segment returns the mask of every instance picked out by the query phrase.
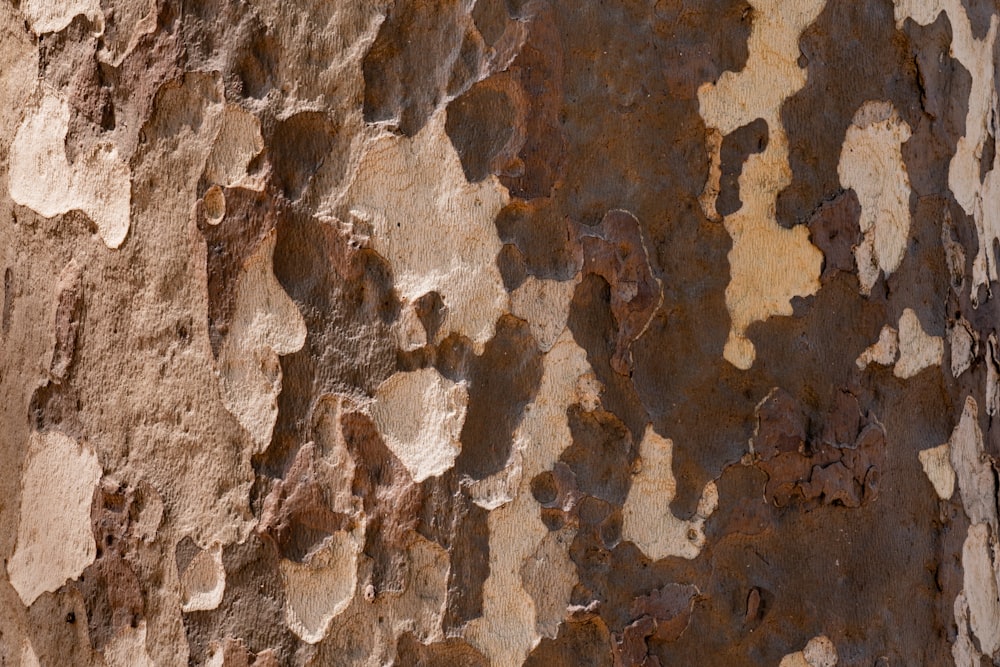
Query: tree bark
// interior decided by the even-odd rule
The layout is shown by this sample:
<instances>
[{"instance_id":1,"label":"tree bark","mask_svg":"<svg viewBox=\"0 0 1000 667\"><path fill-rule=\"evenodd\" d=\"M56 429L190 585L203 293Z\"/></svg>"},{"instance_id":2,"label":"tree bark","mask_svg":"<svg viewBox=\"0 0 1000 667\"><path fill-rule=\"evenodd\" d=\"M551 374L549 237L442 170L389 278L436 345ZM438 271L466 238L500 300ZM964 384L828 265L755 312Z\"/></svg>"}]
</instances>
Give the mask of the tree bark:
<instances>
[{"instance_id":1,"label":"tree bark","mask_svg":"<svg viewBox=\"0 0 1000 667\"><path fill-rule=\"evenodd\" d=\"M784 667L1000 664L998 485L1000 374L997 285L1000 242L997 7L983 0L678 0L568 3L551 0L253 0L17 0L0 5L0 258L3 280L0 362L0 665L534 665L778 665Z\"/></svg>"}]
</instances>

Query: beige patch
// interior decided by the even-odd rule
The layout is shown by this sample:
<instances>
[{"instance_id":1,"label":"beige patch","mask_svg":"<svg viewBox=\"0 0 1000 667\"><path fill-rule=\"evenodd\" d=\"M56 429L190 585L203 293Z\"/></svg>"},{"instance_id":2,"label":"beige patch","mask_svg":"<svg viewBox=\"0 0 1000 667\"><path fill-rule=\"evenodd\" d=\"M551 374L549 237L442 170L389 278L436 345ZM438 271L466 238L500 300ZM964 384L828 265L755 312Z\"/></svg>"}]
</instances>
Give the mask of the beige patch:
<instances>
[{"instance_id":1,"label":"beige patch","mask_svg":"<svg viewBox=\"0 0 1000 667\"><path fill-rule=\"evenodd\" d=\"M635 543L647 557L657 560L672 556L694 559L705 544L704 522L718 507L718 492L713 481L705 486L694 517L690 520L679 519L670 511L670 505L676 494L676 482L672 469L673 442L660 436L648 425L640 446L641 470L634 476L628 496L623 507L623 519L622 538Z\"/></svg>"},{"instance_id":2,"label":"beige patch","mask_svg":"<svg viewBox=\"0 0 1000 667\"><path fill-rule=\"evenodd\" d=\"M838 654L832 641L825 636L821 635L810 640L802 651L790 654L784 657L779 664L779 667L835 667L838 662Z\"/></svg>"},{"instance_id":3,"label":"beige patch","mask_svg":"<svg viewBox=\"0 0 1000 667\"><path fill-rule=\"evenodd\" d=\"M970 627L985 655L992 656L1000 649L1000 591L998 591L997 572L993 557L996 538L990 535L990 527L982 523L976 523L969 527L962 551L962 564L964 572L964 593L968 604Z\"/></svg>"},{"instance_id":4,"label":"beige patch","mask_svg":"<svg viewBox=\"0 0 1000 667\"><path fill-rule=\"evenodd\" d=\"M918 457L925 473L932 484L938 496L943 500L949 499L953 494L956 481L956 476L950 461L950 448L947 443L936 447L922 450L918 453Z\"/></svg>"},{"instance_id":5,"label":"beige patch","mask_svg":"<svg viewBox=\"0 0 1000 667\"><path fill-rule=\"evenodd\" d=\"M181 575L182 607L183 612L204 611L216 609L222 600L225 588L225 573L222 560L222 546L218 544L211 548L199 551L194 557Z\"/></svg>"},{"instance_id":6,"label":"beige patch","mask_svg":"<svg viewBox=\"0 0 1000 667\"><path fill-rule=\"evenodd\" d=\"M227 105L219 121L219 129L205 167L205 177L209 182L226 188L243 187L258 190L263 189L263 183L260 179L252 180L247 171L249 164L264 148L259 122L255 116L234 105Z\"/></svg>"},{"instance_id":7,"label":"beige patch","mask_svg":"<svg viewBox=\"0 0 1000 667\"><path fill-rule=\"evenodd\" d=\"M277 416L277 399L281 386L281 372L277 356L290 354L302 348L306 335L306 325L296 306L283 290L272 272L272 260L277 235L272 231L247 260L235 286L235 306L229 332L220 351L219 360L223 401L228 409L251 435L260 453L268 446Z\"/></svg>"},{"instance_id":8,"label":"beige patch","mask_svg":"<svg viewBox=\"0 0 1000 667\"><path fill-rule=\"evenodd\" d=\"M798 40L802 30L814 20L824 5L824 0L804 0L800 2L783 2L779 0L755 0L753 29L748 42L749 55L743 72L724 72L716 84L705 84L699 91L700 112L707 126L725 135L758 118L765 119L769 129L768 145L762 153L751 155L744 164L739 183L743 206L735 213L725 217L724 224L734 242L729 254L731 279L726 291L726 303L731 319L731 328L724 352L725 359L740 369L749 369L755 358L755 347L746 336L746 330L753 323L777 315L792 315L791 298L814 294L819 288L822 253L809 242L809 230L802 224L786 230L774 219L777 194L791 182L787 138L780 117L781 103L805 85L806 73L797 63L800 54Z\"/></svg>"},{"instance_id":9,"label":"beige patch","mask_svg":"<svg viewBox=\"0 0 1000 667\"><path fill-rule=\"evenodd\" d=\"M885 366L892 365L896 360L899 350L899 340L898 331L894 328L887 325L881 329L878 341L865 349L856 361L857 369L862 370L872 363L876 363Z\"/></svg>"},{"instance_id":10,"label":"beige patch","mask_svg":"<svg viewBox=\"0 0 1000 667\"><path fill-rule=\"evenodd\" d=\"M32 433L29 440L26 466L22 473L23 490L15 551L6 565L10 582L26 606L30 606L40 594L57 590L65 581L77 578L96 558L96 548L91 523L91 506L95 487L102 473L96 454L89 448L58 432Z\"/></svg>"},{"instance_id":11,"label":"beige patch","mask_svg":"<svg viewBox=\"0 0 1000 667\"><path fill-rule=\"evenodd\" d=\"M108 642L103 651L106 667L154 667L154 663L146 649L147 626L145 621L140 621L136 628L126 627L121 630Z\"/></svg>"},{"instance_id":12,"label":"beige patch","mask_svg":"<svg viewBox=\"0 0 1000 667\"><path fill-rule=\"evenodd\" d=\"M31 29L37 35L58 32L67 27L76 16L83 15L94 25L94 33L100 35L104 30L104 17L99 0L27 0L21 4L21 9Z\"/></svg>"},{"instance_id":13,"label":"beige patch","mask_svg":"<svg viewBox=\"0 0 1000 667\"><path fill-rule=\"evenodd\" d=\"M530 276L511 294L511 313L528 322L532 334L542 351L550 350L559 336L565 328L573 293L580 280L579 274L573 281L562 281L540 279Z\"/></svg>"},{"instance_id":14,"label":"beige patch","mask_svg":"<svg viewBox=\"0 0 1000 667\"><path fill-rule=\"evenodd\" d=\"M101 238L109 248L118 248L126 237L130 222L131 187L129 167L119 157L116 149L110 142L97 142L71 165L68 161L64 145L70 118L69 104L47 91L37 108L29 114L18 129L11 146L9 184L11 198L17 203L28 207L45 217L53 217L74 210L82 211L93 221Z\"/></svg>"},{"instance_id":15,"label":"beige patch","mask_svg":"<svg viewBox=\"0 0 1000 667\"><path fill-rule=\"evenodd\" d=\"M445 112L435 114L414 138L386 136L377 139L362 158L356 175L342 203L359 225L370 227L372 247L390 262L399 296L410 303L428 292L438 291L447 309L439 334L442 338L454 332L470 337L479 350L493 336L496 320L507 310L508 300L496 262L501 245L494 223L497 212L508 202L508 195L494 175L477 184L467 182L459 159L445 131Z\"/></svg>"},{"instance_id":16,"label":"beige patch","mask_svg":"<svg viewBox=\"0 0 1000 667\"><path fill-rule=\"evenodd\" d=\"M961 318L949 329L949 345L951 352L951 371L954 378L958 378L963 373L969 369L978 352L979 345L978 334L973 331L967 320Z\"/></svg>"},{"instance_id":17,"label":"beige patch","mask_svg":"<svg viewBox=\"0 0 1000 667\"><path fill-rule=\"evenodd\" d=\"M279 563L286 596L286 619L290 629L306 643L315 644L324 638L333 619L349 606L357 585L357 561L363 541L363 535L338 530L329 538L326 546L312 557L310 563L298 563L283 559Z\"/></svg>"},{"instance_id":18,"label":"beige patch","mask_svg":"<svg viewBox=\"0 0 1000 667\"><path fill-rule=\"evenodd\" d=\"M432 367L415 371L396 373L381 384L377 390L371 414L388 447L399 459L418 483L430 477L442 474L452 466L461 449L460 435L464 422L468 400L468 392L464 383L456 383L446 378Z\"/></svg>"},{"instance_id":19,"label":"beige patch","mask_svg":"<svg viewBox=\"0 0 1000 667\"><path fill-rule=\"evenodd\" d=\"M915 312L911 309L906 308L900 318L899 323L899 357L894 368L894 375L899 378L906 379L914 376L921 371L927 368L942 365L944 353L943 340L939 337L931 336L925 333Z\"/></svg>"},{"instance_id":20,"label":"beige patch","mask_svg":"<svg viewBox=\"0 0 1000 667\"><path fill-rule=\"evenodd\" d=\"M976 402L971 396L966 399L961 417L949 440L951 464L956 473L964 509L972 524L984 523L996 528L997 524L996 501L996 486L993 468L985 454L983 444L983 436L978 423L978 407Z\"/></svg>"},{"instance_id":21,"label":"beige patch","mask_svg":"<svg viewBox=\"0 0 1000 667\"><path fill-rule=\"evenodd\" d=\"M911 137L911 130L889 102L867 101L859 108L846 134L838 167L841 186L855 190L861 207L860 226L864 239L854 250L862 294L869 295L881 272L888 276L899 267L906 252L911 221L909 206L911 189L900 147Z\"/></svg>"}]
</instances>

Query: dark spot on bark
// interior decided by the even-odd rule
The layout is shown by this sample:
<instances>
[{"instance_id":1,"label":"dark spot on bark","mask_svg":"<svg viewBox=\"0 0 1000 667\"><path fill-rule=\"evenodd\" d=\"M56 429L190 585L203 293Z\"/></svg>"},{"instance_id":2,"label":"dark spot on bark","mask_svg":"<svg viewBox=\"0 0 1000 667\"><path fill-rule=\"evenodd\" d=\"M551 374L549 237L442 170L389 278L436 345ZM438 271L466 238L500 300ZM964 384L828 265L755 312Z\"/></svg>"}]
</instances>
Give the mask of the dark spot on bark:
<instances>
[{"instance_id":1,"label":"dark spot on bark","mask_svg":"<svg viewBox=\"0 0 1000 667\"><path fill-rule=\"evenodd\" d=\"M473 357L469 363L469 375L468 406L461 434L462 449L455 462L455 471L480 480L500 470L508 463L514 431L521 420L524 406L534 397L542 377L542 356L524 321L508 315L498 319L495 336L486 344L482 355Z\"/></svg>"},{"instance_id":2,"label":"dark spot on bark","mask_svg":"<svg viewBox=\"0 0 1000 667\"><path fill-rule=\"evenodd\" d=\"M2 320L0 320L2 324L2 331L5 336L9 331L14 300L14 290L12 269L8 267L4 272L4 294L2 314Z\"/></svg>"},{"instance_id":3,"label":"dark spot on bark","mask_svg":"<svg viewBox=\"0 0 1000 667\"><path fill-rule=\"evenodd\" d=\"M746 160L751 154L763 152L768 144L768 124L762 119L757 119L724 136L721 149L721 167L720 190L716 205L716 209L719 214L725 216L738 211L742 206L738 180Z\"/></svg>"},{"instance_id":4,"label":"dark spot on bark","mask_svg":"<svg viewBox=\"0 0 1000 667\"><path fill-rule=\"evenodd\" d=\"M416 528L419 521L422 497L419 487L413 483L406 469L384 444L374 424L366 417L358 413L351 413L343 418L343 437L357 465L353 482L353 493L361 498L366 519L364 554L373 560L371 583L378 592L402 592L408 565L405 556L409 537Z\"/></svg>"},{"instance_id":5,"label":"dark spot on bark","mask_svg":"<svg viewBox=\"0 0 1000 667\"><path fill-rule=\"evenodd\" d=\"M560 455L560 460L568 465L575 476L578 490L619 506L624 503L631 481L630 474L631 464L636 455L631 436L627 428L614 414L600 410L589 413L575 406L568 411L569 424L572 435L572 444Z\"/></svg>"},{"instance_id":6,"label":"dark spot on bark","mask_svg":"<svg viewBox=\"0 0 1000 667\"><path fill-rule=\"evenodd\" d=\"M341 174L346 163L346 149L340 145L338 129L334 122L324 113L311 111L298 113L278 122L267 144L275 182L289 200L297 200L303 195L316 172L328 161L337 166Z\"/></svg>"},{"instance_id":7,"label":"dark spot on bark","mask_svg":"<svg viewBox=\"0 0 1000 667\"><path fill-rule=\"evenodd\" d=\"M425 330L427 338L430 342L435 339L442 323L446 312L446 306L440 294L436 290L425 294L415 300L413 305L416 313Z\"/></svg>"},{"instance_id":8,"label":"dark spot on bark","mask_svg":"<svg viewBox=\"0 0 1000 667\"><path fill-rule=\"evenodd\" d=\"M509 293L515 290L527 279L527 268L524 254L513 243L505 243L498 254L497 263L505 288Z\"/></svg>"},{"instance_id":9,"label":"dark spot on bark","mask_svg":"<svg viewBox=\"0 0 1000 667\"><path fill-rule=\"evenodd\" d=\"M471 182L478 182L492 174L517 175L524 169L515 158L523 143L523 109L519 109L523 104L517 82L508 73L500 73L472 86L469 90L449 104L446 122L446 130L460 158L466 179Z\"/></svg>"},{"instance_id":10,"label":"dark spot on bark","mask_svg":"<svg viewBox=\"0 0 1000 667\"><path fill-rule=\"evenodd\" d=\"M468 31L475 31L466 21L464 5L456 0L436 0L425 2L407 0L393 5L363 61L363 71L365 83L364 102L364 118L369 123L388 122L406 136L415 136L448 93L456 95L473 82L467 80L466 70L478 61L479 53ZM429 62L437 63L435 67L426 67Z\"/></svg>"},{"instance_id":11,"label":"dark spot on bark","mask_svg":"<svg viewBox=\"0 0 1000 667\"><path fill-rule=\"evenodd\" d=\"M556 639L543 638L524 662L524 667L612 667L614 661L611 649L611 637L606 625L600 617L590 612L577 612L561 624Z\"/></svg>"},{"instance_id":12,"label":"dark spot on bark","mask_svg":"<svg viewBox=\"0 0 1000 667\"><path fill-rule=\"evenodd\" d=\"M809 221L812 243L822 251L824 260L821 282L826 283L838 272L853 273L855 268L854 248L862 238L859 223L861 211L856 193L851 189L838 194L831 200L820 205Z\"/></svg>"}]
</instances>

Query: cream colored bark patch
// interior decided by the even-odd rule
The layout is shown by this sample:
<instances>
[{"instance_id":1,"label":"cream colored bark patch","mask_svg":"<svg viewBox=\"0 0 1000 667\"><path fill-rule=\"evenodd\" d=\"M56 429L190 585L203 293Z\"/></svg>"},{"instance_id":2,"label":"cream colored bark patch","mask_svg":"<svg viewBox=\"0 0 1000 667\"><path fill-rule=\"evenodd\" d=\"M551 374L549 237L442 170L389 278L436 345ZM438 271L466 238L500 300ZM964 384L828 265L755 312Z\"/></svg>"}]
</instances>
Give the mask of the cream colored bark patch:
<instances>
[{"instance_id":1,"label":"cream colored bark patch","mask_svg":"<svg viewBox=\"0 0 1000 667\"><path fill-rule=\"evenodd\" d=\"M968 604L970 625L972 632L979 641L985 655L991 656L1000 649L1000 591L998 591L997 573L992 554L995 541L995 537L991 539L989 525L976 523L969 527L967 537L963 546L962 557L964 593Z\"/></svg>"},{"instance_id":2,"label":"cream colored bark patch","mask_svg":"<svg viewBox=\"0 0 1000 667\"><path fill-rule=\"evenodd\" d=\"M234 105L227 105L220 119L219 130L206 164L205 175L209 182L227 188L240 186L258 190L263 188L263 182L252 182L247 172L249 163L262 151L264 145L259 122L255 116Z\"/></svg>"},{"instance_id":3,"label":"cream colored bark patch","mask_svg":"<svg viewBox=\"0 0 1000 667\"><path fill-rule=\"evenodd\" d=\"M918 457L925 473L932 484L938 496L943 500L947 500L953 496L956 479L955 472L950 463L950 448L947 443L936 447L922 450L918 453Z\"/></svg>"},{"instance_id":4,"label":"cream colored bark patch","mask_svg":"<svg viewBox=\"0 0 1000 667\"><path fill-rule=\"evenodd\" d=\"M469 394L464 383L456 383L446 378L432 367L415 371L396 373L380 385L376 392L375 402L371 409L372 415L388 447L399 459L418 483L430 477L441 474L452 466L461 449L460 437L465 417Z\"/></svg>"},{"instance_id":5,"label":"cream colored bark patch","mask_svg":"<svg viewBox=\"0 0 1000 667\"><path fill-rule=\"evenodd\" d=\"M101 34L104 29L104 17L99 0L28 0L21 4L21 9L31 29L37 35L61 31L69 25L76 16L81 15L86 16L88 20L96 25L96 33Z\"/></svg>"},{"instance_id":6,"label":"cream colored bark patch","mask_svg":"<svg viewBox=\"0 0 1000 667\"><path fill-rule=\"evenodd\" d=\"M37 109L30 113L18 129L11 146L9 184L11 198L17 203L30 208L45 217L53 217L74 210L82 211L94 222L101 238L109 248L118 248L126 237L130 222L131 187L129 167L119 158L116 148L109 142L97 142L71 165L67 158L64 145L70 118L69 104L50 93L46 93Z\"/></svg>"},{"instance_id":7,"label":"cream colored bark patch","mask_svg":"<svg viewBox=\"0 0 1000 667\"><path fill-rule=\"evenodd\" d=\"M343 203L357 221L370 227L372 247L390 262L399 296L411 302L430 291L438 291L447 309L439 336L454 332L468 336L479 348L493 336L496 319L507 310L507 295L495 260L502 245L493 222L498 212L508 201L508 194L494 175L475 185L466 181L459 159L444 129L445 113L437 113L414 138L386 136L377 140L363 157Z\"/></svg>"},{"instance_id":8,"label":"cream colored bark patch","mask_svg":"<svg viewBox=\"0 0 1000 667\"><path fill-rule=\"evenodd\" d=\"M103 653L107 667L154 667L154 663L146 649L147 626L145 621L140 621L136 628L126 627L118 631L105 647Z\"/></svg>"},{"instance_id":9,"label":"cream colored bark patch","mask_svg":"<svg viewBox=\"0 0 1000 667\"><path fill-rule=\"evenodd\" d=\"M511 313L528 322L531 332L542 351L549 351L565 327L568 318L569 308L573 293L579 281L579 274L576 279L569 281L561 281L540 279L530 276L511 294Z\"/></svg>"},{"instance_id":10,"label":"cream colored bark patch","mask_svg":"<svg viewBox=\"0 0 1000 667\"><path fill-rule=\"evenodd\" d=\"M867 101L859 108L846 134L838 167L841 186L855 190L861 207L860 226L864 239L854 250L862 294L869 295L881 272L888 276L898 268L906 252L911 221L909 206L911 188L900 147L911 137L911 130L889 102Z\"/></svg>"},{"instance_id":11,"label":"cream colored bark patch","mask_svg":"<svg viewBox=\"0 0 1000 667\"><path fill-rule=\"evenodd\" d=\"M984 523L996 528L997 524L996 501L996 484L992 466L986 458L983 445L983 435L978 423L978 407L976 402L971 396L966 399L960 420L949 439L951 465L955 470L965 512L972 524Z\"/></svg>"},{"instance_id":12,"label":"cream colored bark patch","mask_svg":"<svg viewBox=\"0 0 1000 667\"><path fill-rule=\"evenodd\" d=\"M786 230L774 219L777 194L791 182L787 139L780 115L781 104L805 85L806 71L799 67L799 34L818 16L825 0L786 2L779 0L755 0L750 3L755 10L747 63L742 72L724 72L716 84L705 84L698 92L701 114L710 132L715 129L725 135L760 117L768 123L769 137L766 150L748 158L738 179L743 207L723 220L734 243L729 255L731 280L726 292L726 303L731 319L731 328L724 352L725 359L740 369L749 369L755 358L755 348L746 335L746 329L753 323L777 315L792 315L791 298L814 294L819 288L822 253L809 242L809 230L802 224Z\"/></svg>"},{"instance_id":13,"label":"cream colored bark patch","mask_svg":"<svg viewBox=\"0 0 1000 667\"><path fill-rule=\"evenodd\" d=\"M213 548L199 551L194 557L181 575L182 603L183 612L202 611L216 609L223 599L225 588L225 573L222 561L222 546L217 544Z\"/></svg>"},{"instance_id":14,"label":"cream colored bark patch","mask_svg":"<svg viewBox=\"0 0 1000 667\"><path fill-rule=\"evenodd\" d=\"M810 640L802 651L796 652L785 656L779 663L779 667L835 667L838 662L838 656L835 646L831 640L825 636L821 635Z\"/></svg>"},{"instance_id":15,"label":"cream colored bark patch","mask_svg":"<svg viewBox=\"0 0 1000 667\"><path fill-rule=\"evenodd\" d=\"M15 551L6 565L10 581L25 605L30 606L41 593L56 591L66 580L75 579L96 559L96 548L91 523L91 506L95 487L102 473L96 454L87 447L58 432L32 433L29 440L26 466L22 473L23 490Z\"/></svg>"},{"instance_id":16,"label":"cream colored bark patch","mask_svg":"<svg viewBox=\"0 0 1000 667\"><path fill-rule=\"evenodd\" d=\"M899 357L894 368L894 376L907 380L926 368L941 365L943 361L944 350L943 341L940 337L931 336L925 333L915 312L911 309L905 309L899 320Z\"/></svg>"},{"instance_id":17,"label":"cream colored bark patch","mask_svg":"<svg viewBox=\"0 0 1000 667\"><path fill-rule=\"evenodd\" d=\"M973 331L967 320L961 318L949 329L949 345L951 352L951 369L953 377L957 378L971 367L973 361L978 353L979 343L978 334Z\"/></svg>"},{"instance_id":18,"label":"cream colored bark patch","mask_svg":"<svg viewBox=\"0 0 1000 667\"><path fill-rule=\"evenodd\" d=\"M896 360L899 350L899 340L898 331L894 328L887 325L881 329L878 341L865 349L856 361L857 369L862 370L872 363L876 363L885 366L892 365Z\"/></svg>"},{"instance_id":19,"label":"cream colored bark patch","mask_svg":"<svg viewBox=\"0 0 1000 667\"><path fill-rule=\"evenodd\" d=\"M286 596L286 618L290 629L305 642L315 644L324 638L333 619L348 607L357 587L357 559L364 537L345 531L336 531L328 540L327 546L321 551L314 555L309 563L298 563L283 559L279 563Z\"/></svg>"},{"instance_id":20,"label":"cream colored bark patch","mask_svg":"<svg viewBox=\"0 0 1000 667\"><path fill-rule=\"evenodd\" d=\"M576 533L571 529L551 533L540 518L540 507L531 492L530 483L538 473L551 469L572 439L566 415L566 409L577 401L579 378L591 372L584 350L577 345L569 331L565 329L544 359L543 377L538 391L515 435L515 447L520 453L520 472L512 501L492 510L488 518L490 546L490 572L483 586L483 615L468 625L466 639L484 653L493 665L521 665L542 636L555 637L559 624L565 616L571 593L577 581L575 567L568 557L568 546Z\"/></svg>"},{"instance_id":21,"label":"cream colored bark patch","mask_svg":"<svg viewBox=\"0 0 1000 667\"><path fill-rule=\"evenodd\" d=\"M249 432L260 452L267 448L277 416L277 397L281 387L281 371L277 357L300 350L307 336L305 323L297 307L284 291L273 274L272 263L276 234L272 231L248 259L237 281L234 312L229 333L222 346L219 357L223 400L227 408Z\"/></svg>"},{"instance_id":22,"label":"cream colored bark patch","mask_svg":"<svg viewBox=\"0 0 1000 667\"><path fill-rule=\"evenodd\" d=\"M691 559L696 557L704 545L704 522L718 507L718 493L714 482L709 482L704 489L695 516L690 520L679 519L670 511L670 504L676 494L676 482L672 470L672 458L673 442L660 436L648 425L640 446L641 469L635 476L623 508L622 538L636 544L646 556L654 560L675 556Z\"/></svg>"}]
</instances>

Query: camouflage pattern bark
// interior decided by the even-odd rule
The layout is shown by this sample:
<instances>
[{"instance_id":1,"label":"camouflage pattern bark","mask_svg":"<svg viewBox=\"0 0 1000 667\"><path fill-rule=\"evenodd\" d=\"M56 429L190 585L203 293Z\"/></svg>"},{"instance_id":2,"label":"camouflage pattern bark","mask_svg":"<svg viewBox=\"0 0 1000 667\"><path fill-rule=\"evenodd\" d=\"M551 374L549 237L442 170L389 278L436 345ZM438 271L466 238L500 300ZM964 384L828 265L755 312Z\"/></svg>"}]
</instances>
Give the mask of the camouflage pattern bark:
<instances>
[{"instance_id":1,"label":"camouflage pattern bark","mask_svg":"<svg viewBox=\"0 0 1000 667\"><path fill-rule=\"evenodd\" d=\"M992 293L1000 265L999 7L988 0L662 0L569 3L552 0L253 0L14 0L0 5L0 264L4 282L0 342L0 665L595 665L968 666L1000 663L1000 540L997 463L1000 453L1000 300Z\"/></svg>"}]
</instances>

